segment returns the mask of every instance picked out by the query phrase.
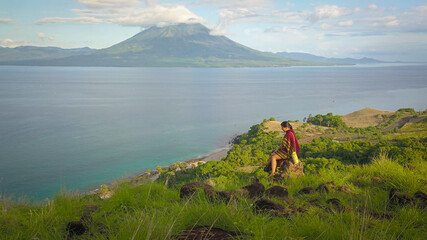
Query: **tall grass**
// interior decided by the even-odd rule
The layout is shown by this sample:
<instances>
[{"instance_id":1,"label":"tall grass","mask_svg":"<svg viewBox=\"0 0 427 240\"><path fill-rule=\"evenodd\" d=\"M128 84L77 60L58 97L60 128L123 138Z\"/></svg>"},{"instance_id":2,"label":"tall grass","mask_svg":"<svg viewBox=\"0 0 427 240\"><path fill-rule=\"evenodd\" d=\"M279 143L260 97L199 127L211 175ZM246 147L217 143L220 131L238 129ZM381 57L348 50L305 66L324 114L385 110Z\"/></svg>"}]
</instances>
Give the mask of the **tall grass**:
<instances>
[{"instance_id":1,"label":"tall grass","mask_svg":"<svg viewBox=\"0 0 427 240\"><path fill-rule=\"evenodd\" d=\"M254 212L253 207L255 200L242 198L237 202L210 201L202 192L198 192L190 199L179 199L179 187L166 188L164 182L147 182L137 186L129 183L119 183L111 187L115 194L109 199L101 200L96 196L80 195L76 193L62 193L44 204L35 205L23 200L16 202L4 197L0 202L0 239L67 239L66 224L71 221L79 221L83 214L86 205L97 205L99 209L91 214L92 221L87 223L88 232L81 236L73 239L172 239L181 232L199 226L215 227L242 233L241 239L422 239L426 236L427 212L416 205L391 205L388 199L388 191L393 187L410 195L417 191L426 191L426 162L414 162L414 169L405 168L383 154L373 160L372 164L356 166L345 171L331 170L323 170L318 173L292 178L284 182L289 191L289 199L271 198L287 208L303 208L305 212L284 217ZM305 187L316 188L319 184L334 181L336 186L348 185L353 193L349 194L336 191L306 195L298 194L299 190ZM250 183L250 177L243 177L238 181L229 182L232 188L239 188ZM332 198L338 198L345 209L336 209L325 202ZM277 184L261 179L268 187ZM226 183L216 190L224 190ZM318 204L311 204L314 199ZM375 183L374 178L380 179Z\"/></svg>"}]
</instances>

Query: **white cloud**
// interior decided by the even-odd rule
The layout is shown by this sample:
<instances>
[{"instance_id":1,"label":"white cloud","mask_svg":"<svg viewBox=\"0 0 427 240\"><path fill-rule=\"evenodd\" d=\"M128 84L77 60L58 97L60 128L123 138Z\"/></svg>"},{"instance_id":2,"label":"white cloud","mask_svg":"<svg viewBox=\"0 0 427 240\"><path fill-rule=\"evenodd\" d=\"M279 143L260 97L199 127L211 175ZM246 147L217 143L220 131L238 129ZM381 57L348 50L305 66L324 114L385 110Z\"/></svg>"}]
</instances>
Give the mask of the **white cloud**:
<instances>
[{"instance_id":1,"label":"white cloud","mask_svg":"<svg viewBox=\"0 0 427 240\"><path fill-rule=\"evenodd\" d=\"M275 20L280 22L289 23L306 23L306 19L313 13L306 11L286 11L288 10L282 11L278 11L276 10L272 12L270 16L276 18Z\"/></svg>"},{"instance_id":2,"label":"white cloud","mask_svg":"<svg viewBox=\"0 0 427 240\"><path fill-rule=\"evenodd\" d=\"M132 7L137 5L141 3L137 0L78 0L78 1L86 6L86 7L91 8L115 8Z\"/></svg>"},{"instance_id":3,"label":"white cloud","mask_svg":"<svg viewBox=\"0 0 427 240\"><path fill-rule=\"evenodd\" d=\"M92 17L79 17L73 18L55 17L51 17L49 18L44 18L36 21L37 24L54 23L60 23L73 22L83 24L98 24L103 22L103 20Z\"/></svg>"},{"instance_id":4,"label":"white cloud","mask_svg":"<svg viewBox=\"0 0 427 240\"><path fill-rule=\"evenodd\" d=\"M147 8L135 9L124 11L127 13L119 17L110 19L111 22L119 24L125 26L153 26L151 25L163 26L180 23L200 23L204 21L204 20L193 13L183 6L177 5L168 5L157 5L153 7Z\"/></svg>"},{"instance_id":5,"label":"white cloud","mask_svg":"<svg viewBox=\"0 0 427 240\"><path fill-rule=\"evenodd\" d=\"M321 24L321 27L320 25L321 29L326 30L327 30L332 26L328 25L330 24L325 23Z\"/></svg>"},{"instance_id":6,"label":"white cloud","mask_svg":"<svg viewBox=\"0 0 427 240\"><path fill-rule=\"evenodd\" d=\"M157 4L157 0L145 0L146 5L149 6L155 6Z\"/></svg>"},{"instance_id":7,"label":"white cloud","mask_svg":"<svg viewBox=\"0 0 427 240\"><path fill-rule=\"evenodd\" d=\"M315 7L315 11L313 15L310 17L310 21L315 22L324 19L328 19L335 18L343 16L351 15L353 12L353 10L348 8L340 7L336 5L326 5L322 6L319 6Z\"/></svg>"},{"instance_id":8,"label":"white cloud","mask_svg":"<svg viewBox=\"0 0 427 240\"><path fill-rule=\"evenodd\" d=\"M427 12L427 5L421 5L423 6L418 6L413 8L415 12L418 12L422 13Z\"/></svg>"},{"instance_id":9,"label":"white cloud","mask_svg":"<svg viewBox=\"0 0 427 240\"><path fill-rule=\"evenodd\" d=\"M156 4L157 0L149 0L145 1L148 7L128 7L136 5L138 1L131 1L121 0L117 1L109 0L78 0L86 5L88 9L72 9L79 17L70 18L60 17L54 17L44 18L37 21L38 24L49 23L60 23L71 22L83 24L87 24L112 23L124 26L134 26L147 27L155 25L158 26L163 26L180 23L201 23L205 20L193 13L185 7L181 5L171 4Z\"/></svg>"},{"instance_id":10,"label":"white cloud","mask_svg":"<svg viewBox=\"0 0 427 240\"><path fill-rule=\"evenodd\" d=\"M9 38L8 38L4 39L2 39L2 44L10 44L15 42L11 39Z\"/></svg>"},{"instance_id":11,"label":"white cloud","mask_svg":"<svg viewBox=\"0 0 427 240\"><path fill-rule=\"evenodd\" d=\"M11 19L0 19L0 24L6 24L13 23L13 20Z\"/></svg>"},{"instance_id":12,"label":"white cloud","mask_svg":"<svg viewBox=\"0 0 427 240\"><path fill-rule=\"evenodd\" d=\"M212 36L213 35L224 35L227 33L226 29L231 23L244 19L252 18L258 16L254 11L244 8L238 8L236 9L223 9L219 11L220 20L218 25L214 26L211 31Z\"/></svg>"},{"instance_id":13,"label":"white cloud","mask_svg":"<svg viewBox=\"0 0 427 240\"><path fill-rule=\"evenodd\" d=\"M351 20L347 20L349 21L342 21L338 23L339 26L344 27L352 26L353 25L353 21Z\"/></svg>"},{"instance_id":14,"label":"white cloud","mask_svg":"<svg viewBox=\"0 0 427 240\"><path fill-rule=\"evenodd\" d=\"M20 44L18 44L13 40L9 38L5 38L7 39L0 39L0 46L3 47L15 47L19 45Z\"/></svg>"},{"instance_id":15,"label":"white cloud","mask_svg":"<svg viewBox=\"0 0 427 240\"><path fill-rule=\"evenodd\" d=\"M394 27L399 26L399 21L396 16L395 16L391 15L393 16L388 16L375 19L375 20L372 24L372 26L377 27Z\"/></svg>"},{"instance_id":16,"label":"white cloud","mask_svg":"<svg viewBox=\"0 0 427 240\"><path fill-rule=\"evenodd\" d=\"M378 6L374 4L372 4L368 6L368 8L373 10L378 9Z\"/></svg>"},{"instance_id":17,"label":"white cloud","mask_svg":"<svg viewBox=\"0 0 427 240\"><path fill-rule=\"evenodd\" d=\"M54 40L55 38L53 36L49 36L42 32L39 32L37 35L38 38L44 41L45 40Z\"/></svg>"},{"instance_id":18,"label":"white cloud","mask_svg":"<svg viewBox=\"0 0 427 240\"><path fill-rule=\"evenodd\" d=\"M37 37L42 39L46 38L46 34L42 32L39 32L37 35Z\"/></svg>"},{"instance_id":19,"label":"white cloud","mask_svg":"<svg viewBox=\"0 0 427 240\"><path fill-rule=\"evenodd\" d=\"M228 8L226 9L235 8L263 8L271 6L274 6L274 3L270 0L200 0L202 1L198 1L186 3L188 5L208 5L206 4L216 5L220 7L221 8Z\"/></svg>"},{"instance_id":20,"label":"white cloud","mask_svg":"<svg viewBox=\"0 0 427 240\"><path fill-rule=\"evenodd\" d=\"M285 27L271 27L266 29L265 32L283 33L287 32L288 31L288 27L284 26Z\"/></svg>"}]
</instances>

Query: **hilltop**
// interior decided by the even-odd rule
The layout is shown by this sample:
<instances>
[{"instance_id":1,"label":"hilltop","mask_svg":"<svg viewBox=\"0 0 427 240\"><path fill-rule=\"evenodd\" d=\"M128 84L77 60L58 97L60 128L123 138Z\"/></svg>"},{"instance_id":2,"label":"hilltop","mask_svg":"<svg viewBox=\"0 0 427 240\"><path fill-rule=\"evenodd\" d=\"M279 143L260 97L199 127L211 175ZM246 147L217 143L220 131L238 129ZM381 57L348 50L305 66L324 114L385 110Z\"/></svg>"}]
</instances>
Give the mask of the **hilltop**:
<instances>
[{"instance_id":1,"label":"hilltop","mask_svg":"<svg viewBox=\"0 0 427 240\"><path fill-rule=\"evenodd\" d=\"M347 126L352 127L357 127L362 128L372 126L376 126L383 122L384 122L387 117L392 115L396 113L393 111L387 111L370 108L364 108L364 109L356 111L352 113L343 116L343 119Z\"/></svg>"},{"instance_id":2,"label":"hilltop","mask_svg":"<svg viewBox=\"0 0 427 240\"><path fill-rule=\"evenodd\" d=\"M0 239L9 239L169 239L348 239L423 239L426 232L427 182L427 140L425 135L406 135L406 133L425 132L427 127L426 112L416 112L412 109L399 109L392 117L379 125L365 129L348 127L342 125L325 127L309 123L292 123L299 138L306 133L323 134L323 136L301 145L300 159L304 166L304 175L295 175L288 171L280 172L272 180L259 164L267 161L270 154L282 141L283 133L279 134L277 125L281 122L270 119L254 125L238 139L222 161L211 161L197 166L179 162L166 168L158 168L159 178L154 182L150 180L151 170L140 177L118 182L111 186L102 185L97 193L88 195L64 192L41 205L32 205L24 201L16 202L4 197L0 202ZM333 136L345 133L351 136L361 131L372 133L371 139L355 140L351 138L340 139ZM395 132L380 132L407 117L421 120L411 123L410 127L398 125ZM332 114L324 116L336 117Z\"/></svg>"},{"instance_id":3,"label":"hilltop","mask_svg":"<svg viewBox=\"0 0 427 240\"><path fill-rule=\"evenodd\" d=\"M0 60L0 64L25 65L75 66L103 66L126 67L265 67L315 65L329 65L321 62L300 60L263 52L252 49L235 42L224 36L214 36L210 34L210 30L201 24L179 24L175 25L162 27L152 27L141 32L130 38L112 46L104 49L89 51L84 53L66 57L57 57L46 59L4 59Z\"/></svg>"}]
</instances>

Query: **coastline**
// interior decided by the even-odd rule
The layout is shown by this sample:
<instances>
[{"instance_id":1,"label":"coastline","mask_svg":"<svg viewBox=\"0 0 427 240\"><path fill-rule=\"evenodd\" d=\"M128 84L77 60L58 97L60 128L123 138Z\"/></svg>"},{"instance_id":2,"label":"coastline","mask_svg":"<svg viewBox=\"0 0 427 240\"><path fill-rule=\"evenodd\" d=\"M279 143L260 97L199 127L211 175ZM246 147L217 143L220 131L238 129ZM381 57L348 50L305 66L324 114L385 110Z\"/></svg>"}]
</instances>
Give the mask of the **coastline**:
<instances>
[{"instance_id":1,"label":"coastline","mask_svg":"<svg viewBox=\"0 0 427 240\"><path fill-rule=\"evenodd\" d=\"M210 161L220 161L227 156L228 152L232 149L233 145L238 143L238 141L242 134L235 134L230 140L226 146L216 149L205 155L200 156L193 158L187 159L180 161L181 163L185 162L189 164L187 168L191 168L192 165L198 166L199 164L203 164ZM160 175L158 174L157 170L153 169L147 169L143 172L142 172L126 176L122 176L122 177L103 184L100 186L105 185L108 187L112 186L114 183L127 181L130 182L138 182L143 180L147 180L154 181L158 179ZM89 195L94 194L101 195L101 187L94 188L88 189L85 193ZM166 170L175 163L172 163L166 166L162 166L162 170ZM178 169L174 171L181 171L181 169Z\"/></svg>"},{"instance_id":2,"label":"coastline","mask_svg":"<svg viewBox=\"0 0 427 240\"><path fill-rule=\"evenodd\" d=\"M221 161L223 157L227 156L228 151L232 149L232 145L227 145L227 146L217 149L206 155L200 156L201 157L192 158L181 161L179 162L183 163L184 162L188 164L187 168L191 168L193 164L196 167L201 164L203 164L210 161ZM151 173L145 172L129 179L127 180L132 181L148 180L154 181L158 179L159 177L157 170L153 170L152 172L150 168ZM168 165L163 167L162 166L162 170L166 170L167 169L175 163L172 163ZM178 169L174 171L181 171L180 167Z\"/></svg>"}]
</instances>

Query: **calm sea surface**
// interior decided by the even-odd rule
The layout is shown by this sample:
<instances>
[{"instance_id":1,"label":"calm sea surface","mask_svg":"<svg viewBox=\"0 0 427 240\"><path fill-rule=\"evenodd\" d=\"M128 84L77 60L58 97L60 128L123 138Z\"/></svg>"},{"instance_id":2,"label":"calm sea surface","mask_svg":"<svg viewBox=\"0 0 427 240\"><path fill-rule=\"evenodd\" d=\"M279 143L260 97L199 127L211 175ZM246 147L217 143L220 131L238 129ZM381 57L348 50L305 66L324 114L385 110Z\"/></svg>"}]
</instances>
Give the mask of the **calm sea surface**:
<instances>
[{"instance_id":1,"label":"calm sea surface","mask_svg":"<svg viewBox=\"0 0 427 240\"><path fill-rule=\"evenodd\" d=\"M214 69L192 68L134 68L32 67L0 66L0 193L5 195L24 196L39 200L51 197L63 187L68 190L92 188L126 175L132 175L147 169L207 154L226 145L233 135L247 131L251 125L259 123L265 118L275 117L277 121L302 119L310 114L326 113L330 112L343 115L367 107L390 110L408 107L423 110L427 108L427 65L374 66L263 68Z\"/></svg>"}]
</instances>

